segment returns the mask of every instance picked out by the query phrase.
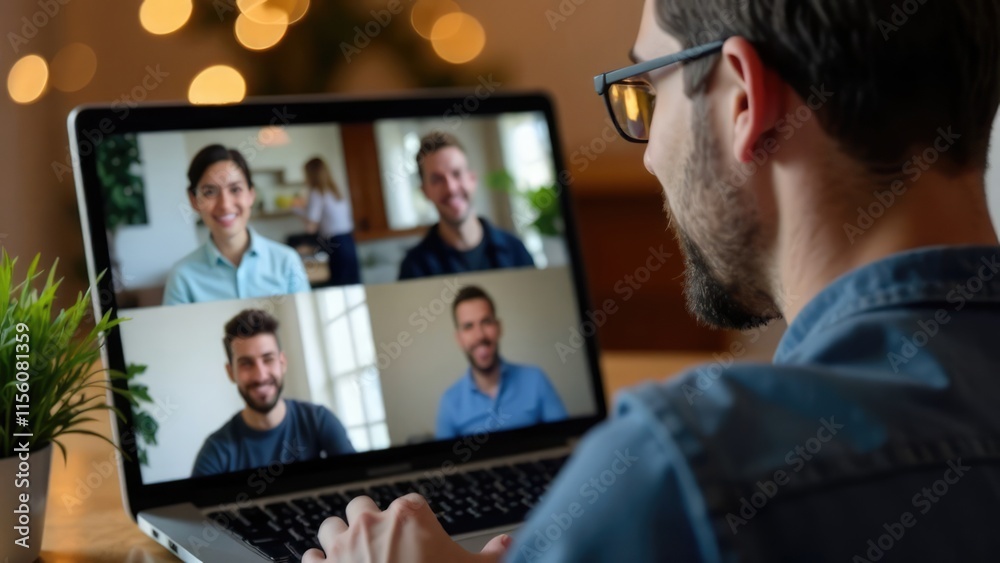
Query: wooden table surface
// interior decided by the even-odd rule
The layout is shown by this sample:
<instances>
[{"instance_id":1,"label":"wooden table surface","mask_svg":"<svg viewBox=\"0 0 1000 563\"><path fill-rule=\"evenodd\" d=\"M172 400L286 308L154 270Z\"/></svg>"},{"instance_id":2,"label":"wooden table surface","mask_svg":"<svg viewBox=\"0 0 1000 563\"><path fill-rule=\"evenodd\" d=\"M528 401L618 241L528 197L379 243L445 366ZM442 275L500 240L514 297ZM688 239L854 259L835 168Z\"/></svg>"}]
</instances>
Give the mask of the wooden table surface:
<instances>
[{"instance_id":1,"label":"wooden table surface","mask_svg":"<svg viewBox=\"0 0 1000 563\"><path fill-rule=\"evenodd\" d=\"M177 560L167 550L143 534L124 512L114 450L110 445L90 436L72 435L64 440L70 455L65 464L59 452L54 452L45 520L41 561L48 563L108 562L168 562ZM602 359L606 391L610 402L615 391L647 379L663 379L689 366L706 361L707 354L673 354L607 353ZM88 427L105 435L111 435L106 414Z\"/></svg>"}]
</instances>

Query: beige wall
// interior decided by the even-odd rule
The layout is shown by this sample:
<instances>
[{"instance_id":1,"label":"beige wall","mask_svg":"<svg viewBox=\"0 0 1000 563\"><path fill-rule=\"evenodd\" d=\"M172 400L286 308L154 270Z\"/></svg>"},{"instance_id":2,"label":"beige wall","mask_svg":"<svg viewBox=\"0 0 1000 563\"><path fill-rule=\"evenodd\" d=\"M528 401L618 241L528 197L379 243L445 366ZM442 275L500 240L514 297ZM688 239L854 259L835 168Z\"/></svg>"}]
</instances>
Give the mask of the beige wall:
<instances>
[{"instance_id":1,"label":"beige wall","mask_svg":"<svg viewBox=\"0 0 1000 563\"><path fill-rule=\"evenodd\" d=\"M433 435L440 395L468 369L468 361L455 341L451 309L455 288L472 284L481 286L494 300L503 331L499 352L509 362L539 366L549 377L571 416L593 413L594 404L583 353L564 354L565 363L556 349L557 342L568 342L571 325L576 325L577 314L572 298L570 273L562 267L543 270L514 270L411 281L396 285L371 286L367 290L376 349L382 354L379 367L391 442L400 445L412 437Z\"/></svg>"}]
</instances>

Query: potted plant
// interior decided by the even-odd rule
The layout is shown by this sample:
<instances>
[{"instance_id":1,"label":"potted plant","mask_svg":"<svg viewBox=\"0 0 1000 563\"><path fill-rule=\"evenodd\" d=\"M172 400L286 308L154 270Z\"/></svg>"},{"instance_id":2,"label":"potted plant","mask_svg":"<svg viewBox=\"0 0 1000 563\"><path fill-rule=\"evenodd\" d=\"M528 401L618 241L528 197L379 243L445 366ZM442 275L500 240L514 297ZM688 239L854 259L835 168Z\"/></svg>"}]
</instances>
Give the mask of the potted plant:
<instances>
[{"instance_id":1,"label":"potted plant","mask_svg":"<svg viewBox=\"0 0 1000 563\"><path fill-rule=\"evenodd\" d=\"M110 312L87 327L92 305L89 292L79 295L69 308L55 311L54 303L61 281L55 278L56 261L46 277L38 268L40 256L32 261L23 280L14 281L16 262L4 250L0 256L0 481L0 541L11 562L35 561L41 548L49 470L53 447L59 448L65 460L66 450L60 439L69 434L89 434L107 441L107 437L82 427L97 411L108 410L121 418L121 413L106 401L108 392L124 394L133 403L149 399L146 388L134 385L127 392L112 386L113 379L133 379L143 369L131 367L127 373L103 370L98 362L106 333L125 319L111 319Z\"/></svg>"},{"instance_id":2,"label":"potted plant","mask_svg":"<svg viewBox=\"0 0 1000 563\"><path fill-rule=\"evenodd\" d=\"M489 188L508 194L512 199L514 221L519 231L527 229L536 231L541 237L543 252L550 259L556 259L557 263L566 263L566 258L562 238L564 223L560 209L558 185L551 185L518 189L512 176L505 169L489 173L486 184Z\"/></svg>"},{"instance_id":3,"label":"potted plant","mask_svg":"<svg viewBox=\"0 0 1000 563\"><path fill-rule=\"evenodd\" d=\"M530 211L526 215L518 210L514 210L515 221L527 227L537 230L540 235L548 237L560 237L563 231L563 224L559 206L558 191L556 186L543 186L527 189L517 189L514 179L505 169L489 173L486 184L492 189L506 193L511 196L523 200Z\"/></svg>"}]
</instances>

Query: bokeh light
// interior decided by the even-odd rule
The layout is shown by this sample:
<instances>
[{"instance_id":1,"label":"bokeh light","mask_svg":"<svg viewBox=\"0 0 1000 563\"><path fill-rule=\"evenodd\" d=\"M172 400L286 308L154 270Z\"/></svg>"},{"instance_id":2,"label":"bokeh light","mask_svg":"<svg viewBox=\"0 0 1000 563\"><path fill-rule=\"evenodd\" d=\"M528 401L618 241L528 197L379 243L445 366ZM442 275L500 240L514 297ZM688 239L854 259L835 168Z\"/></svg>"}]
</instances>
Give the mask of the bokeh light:
<instances>
[{"instance_id":1,"label":"bokeh light","mask_svg":"<svg viewBox=\"0 0 1000 563\"><path fill-rule=\"evenodd\" d=\"M145 0L140 7L139 14L140 21L144 29L151 33L158 35L168 34L178 30L188 21L192 13L193 7L192 0Z\"/></svg>"},{"instance_id":2,"label":"bokeh light","mask_svg":"<svg viewBox=\"0 0 1000 563\"><path fill-rule=\"evenodd\" d=\"M219 104L236 103L242 101L246 94L246 83L242 75L235 68L225 65L216 65L205 69L192 80L188 93L188 100L194 104Z\"/></svg>"},{"instance_id":3,"label":"bokeh light","mask_svg":"<svg viewBox=\"0 0 1000 563\"><path fill-rule=\"evenodd\" d=\"M37 55L27 55L16 62L9 72L7 84L9 96L17 103L26 104L34 102L44 93L49 75L48 65L43 58Z\"/></svg>"},{"instance_id":4,"label":"bokeh light","mask_svg":"<svg viewBox=\"0 0 1000 563\"><path fill-rule=\"evenodd\" d=\"M458 5L450 0L418 0L411 10L411 24L416 32L425 39L430 39L432 35L432 31L435 23L445 15L461 11Z\"/></svg>"},{"instance_id":5,"label":"bokeh light","mask_svg":"<svg viewBox=\"0 0 1000 563\"><path fill-rule=\"evenodd\" d=\"M257 141L261 146L272 147L286 145L291 142L290 138L285 128L281 126L268 126L258 130Z\"/></svg>"},{"instance_id":6,"label":"bokeh light","mask_svg":"<svg viewBox=\"0 0 1000 563\"><path fill-rule=\"evenodd\" d=\"M283 11L273 8L254 8L258 12L262 10L275 13L275 23L261 23L250 18L245 14L240 14L237 18L235 25L235 35L240 44L251 50L263 50L273 47L283 38L288 28L287 15Z\"/></svg>"},{"instance_id":7,"label":"bokeh light","mask_svg":"<svg viewBox=\"0 0 1000 563\"><path fill-rule=\"evenodd\" d=\"M283 23L287 25L298 21L305 16L310 4L309 0L237 0L237 5L242 15L257 23L264 24L274 24Z\"/></svg>"},{"instance_id":8,"label":"bokeh light","mask_svg":"<svg viewBox=\"0 0 1000 563\"><path fill-rule=\"evenodd\" d=\"M53 87L64 92L74 92L86 87L94 77L97 67L97 57L94 51L88 45L81 43L72 43L62 48L54 57L51 64L51 82Z\"/></svg>"},{"instance_id":9,"label":"bokeh light","mask_svg":"<svg viewBox=\"0 0 1000 563\"><path fill-rule=\"evenodd\" d=\"M481 53L485 44L485 32L479 21L474 17L465 13L458 12L445 15L438 19L432 28L431 37L432 45L435 51L441 58L450 63L459 64L471 61Z\"/></svg>"}]
</instances>

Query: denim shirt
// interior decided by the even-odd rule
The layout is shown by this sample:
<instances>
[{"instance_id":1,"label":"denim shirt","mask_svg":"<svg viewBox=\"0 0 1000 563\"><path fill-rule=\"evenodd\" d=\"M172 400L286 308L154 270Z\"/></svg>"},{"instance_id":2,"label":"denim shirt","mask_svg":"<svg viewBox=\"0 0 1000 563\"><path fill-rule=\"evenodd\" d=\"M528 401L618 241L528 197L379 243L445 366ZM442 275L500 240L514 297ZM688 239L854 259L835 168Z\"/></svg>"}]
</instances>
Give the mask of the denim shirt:
<instances>
[{"instance_id":1,"label":"denim shirt","mask_svg":"<svg viewBox=\"0 0 1000 563\"><path fill-rule=\"evenodd\" d=\"M696 368L665 383L650 383L620 394L615 417L594 429L581 443L540 505L533 511L507 556L512 561L852 561L1000 561L1000 247L935 247L900 253L843 275L810 301L787 329L771 364L721 362Z\"/></svg>"}]
</instances>

